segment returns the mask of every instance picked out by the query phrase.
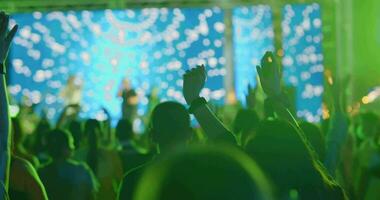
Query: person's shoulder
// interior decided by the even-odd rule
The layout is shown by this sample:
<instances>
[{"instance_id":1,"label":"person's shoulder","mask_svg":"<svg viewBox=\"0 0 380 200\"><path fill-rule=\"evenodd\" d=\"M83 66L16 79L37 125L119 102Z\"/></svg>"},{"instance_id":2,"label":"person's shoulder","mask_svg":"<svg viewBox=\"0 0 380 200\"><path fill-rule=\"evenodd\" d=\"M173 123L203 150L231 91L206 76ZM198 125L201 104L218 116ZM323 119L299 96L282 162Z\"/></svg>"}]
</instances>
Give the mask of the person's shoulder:
<instances>
[{"instance_id":1,"label":"person's shoulder","mask_svg":"<svg viewBox=\"0 0 380 200\"><path fill-rule=\"evenodd\" d=\"M143 164L132 169L126 172L123 177L121 184L119 186L119 193L120 197L117 199L124 199L128 198L131 194L131 189L132 191L135 187L138 181L143 174L143 173L148 166L149 165L149 161L148 163Z\"/></svg>"},{"instance_id":2,"label":"person's shoulder","mask_svg":"<svg viewBox=\"0 0 380 200\"><path fill-rule=\"evenodd\" d=\"M210 138L208 140L209 143L224 143L235 144L233 145L237 144L236 139L233 133L227 130L226 132L225 130L225 132L218 135L216 137Z\"/></svg>"},{"instance_id":3,"label":"person's shoulder","mask_svg":"<svg viewBox=\"0 0 380 200\"><path fill-rule=\"evenodd\" d=\"M91 186L94 190L98 190L99 184L93 172L89 166L85 162L81 162L73 160L68 160L68 164L69 162L73 169L72 172L74 176L74 173L76 177L75 178L76 180L81 182L84 184L91 185Z\"/></svg>"},{"instance_id":4,"label":"person's shoulder","mask_svg":"<svg viewBox=\"0 0 380 200\"><path fill-rule=\"evenodd\" d=\"M38 172L38 174L42 174L50 168L52 163L51 160L45 163L40 165L37 170Z\"/></svg>"},{"instance_id":5,"label":"person's shoulder","mask_svg":"<svg viewBox=\"0 0 380 200\"><path fill-rule=\"evenodd\" d=\"M77 161L75 160L71 160L71 159L66 162L73 168L77 170L84 171L90 171L90 167L84 162Z\"/></svg>"},{"instance_id":6,"label":"person's shoulder","mask_svg":"<svg viewBox=\"0 0 380 200\"><path fill-rule=\"evenodd\" d=\"M134 179L140 177L148 166L152 163L151 162L147 162L145 163L140 165L136 167L131 169L124 174L123 179L124 180L128 180L133 178Z\"/></svg>"},{"instance_id":7,"label":"person's shoulder","mask_svg":"<svg viewBox=\"0 0 380 200\"><path fill-rule=\"evenodd\" d=\"M21 158L17 156L12 156L11 166L12 170L17 169L20 171L22 171L28 174L35 173L35 170L33 166L30 162L25 159Z\"/></svg>"},{"instance_id":8,"label":"person's shoulder","mask_svg":"<svg viewBox=\"0 0 380 200\"><path fill-rule=\"evenodd\" d=\"M14 177L13 180L20 178L19 180L21 180L25 183L23 184L28 184L28 186L32 186L39 185L40 179L38 174L36 170L30 162L22 158L16 156L12 156L12 161L11 176Z\"/></svg>"}]
</instances>

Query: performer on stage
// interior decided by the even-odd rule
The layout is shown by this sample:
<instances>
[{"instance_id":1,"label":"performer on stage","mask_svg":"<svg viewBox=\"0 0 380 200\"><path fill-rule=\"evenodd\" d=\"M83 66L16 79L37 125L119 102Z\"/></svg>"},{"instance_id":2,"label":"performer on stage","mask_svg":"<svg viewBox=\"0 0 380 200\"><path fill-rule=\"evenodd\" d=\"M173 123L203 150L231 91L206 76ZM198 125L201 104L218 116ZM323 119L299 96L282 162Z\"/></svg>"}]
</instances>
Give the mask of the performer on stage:
<instances>
[{"instance_id":1,"label":"performer on stage","mask_svg":"<svg viewBox=\"0 0 380 200\"><path fill-rule=\"evenodd\" d=\"M132 122L136 116L137 112L137 108L138 98L136 91L131 87L130 81L126 78L124 78L122 82L121 86L118 92L118 97L120 97L123 99L122 106L122 118L127 119Z\"/></svg>"},{"instance_id":2,"label":"performer on stage","mask_svg":"<svg viewBox=\"0 0 380 200\"><path fill-rule=\"evenodd\" d=\"M82 95L82 81L77 77L74 75L70 75L67 81L67 83L63 90L61 90L60 95L64 102L64 105L79 105L81 101Z\"/></svg>"}]
</instances>

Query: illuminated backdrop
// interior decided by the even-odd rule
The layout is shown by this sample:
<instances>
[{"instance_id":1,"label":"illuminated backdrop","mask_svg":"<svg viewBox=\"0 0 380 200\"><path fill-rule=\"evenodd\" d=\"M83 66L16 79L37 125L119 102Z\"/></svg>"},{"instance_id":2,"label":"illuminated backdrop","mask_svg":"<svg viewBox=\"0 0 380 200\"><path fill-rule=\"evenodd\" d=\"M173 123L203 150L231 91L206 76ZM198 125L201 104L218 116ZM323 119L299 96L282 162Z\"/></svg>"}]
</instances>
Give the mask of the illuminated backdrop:
<instances>
[{"instance_id":1,"label":"illuminated backdrop","mask_svg":"<svg viewBox=\"0 0 380 200\"><path fill-rule=\"evenodd\" d=\"M312 122L316 122L320 121L322 114L322 110L321 106L322 102L323 84L323 68L322 39L322 29L320 9L319 4L304 5L306 4L300 4L298 5L286 5L283 10L283 19L282 23L284 56L283 60L284 71L283 75L287 84L293 85L296 89L296 98L297 116Z\"/></svg>"},{"instance_id":2,"label":"illuminated backdrop","mask_svg":"<svg viewBox=\"0 0 380 200\"><path fill-rule=\"evenodd\" d=\"M78 81L83 82L82 113L83 117L101 117L102 113L99 108L104 107L108 109L114 118L119 118L121 100L115 97L123 77L128 77L136 89L140 100L139 114L144 114L147 103L147 95L154 88L159 88L159 96L163 99L174 99L184 103L181 91L182 87L182 74L190 67L203 63L208 65L208 81L202 93L216 102L222 103L225 94L223 82L224 69L223 44L224 29L223 14L219 8L201 9L181 9L153 8L151 9L87 11L52 12L46 13L35 12L31 14L17 14L12 16L13 22L20 25L19 33L15 38L10 57L14 69L11 73L11 84L10 91L18 102L25 95L34 103L40 103L40 107L47 107L48 117L54 119L60 111L63 103L59 96L70 75L76 75Z\"/></svg>"},{"instance_id":3,"label":"illuminated backdrop","mask_svg":"<svg viewBox=\"0 0 380 200\"><path fill-rule=\"evenodd\" d=\"M62 108L63 101L59 96L70 75L77 75L77 81L83 83L82 107L82 116L102 118L101 106L107 108L114 119L119 119L121 100L115 97L123 77L128 77L136 89L140 99L139 114L144 114L148 102L147 95L156 87L159 91L159 95L163 100L174 99L184 103L181 91L183 73L189 68L202 63L206 64L208 71L208 81L202 94L216 103L223 103L225 94L224 85L225 66L226 61L223 55L224 39L224 21L223 10L219 8L200 9L192 8L152 8L146 9L52 12L44 13L38 12L13 15L11 23L18 23L20 28L10 53L12 67L11 74L10 92L17 102L26 97L33 103L39 103L37 109L46 108L49 119L55 119ZM282 23L284 56L283 61L285 82L297 88L297 115L310 121L319 121L321 115L323 58L321 46L322 36L321 30L320 7L316 3L284 6ZM256 85L256 67L265 51L273 49L273 30L271 8L262 4L261 6L239 7L233 9L233 33L235 88L238 99L244 103L244 96L247 91L247 84Z\"/></svg>"},{"instance_id":4,"label":"illuminated backdrop","mask_svg":"<svg viewBox=\"0 0 380 200\"><path fill-rule=\"evenodd\" d=\"M260 60L266 51L273 51L274 49L273 41L274 37L272 21L272 13L269 6L253 6L249 7L238 7L233 9L233 32L234 58L235 88L237 99L244 104L245 102L245 96L248 92L247 87L249 83L252 87L252 88L256 86L256 66L260 64Z\"/></svg>"}]
</instances>

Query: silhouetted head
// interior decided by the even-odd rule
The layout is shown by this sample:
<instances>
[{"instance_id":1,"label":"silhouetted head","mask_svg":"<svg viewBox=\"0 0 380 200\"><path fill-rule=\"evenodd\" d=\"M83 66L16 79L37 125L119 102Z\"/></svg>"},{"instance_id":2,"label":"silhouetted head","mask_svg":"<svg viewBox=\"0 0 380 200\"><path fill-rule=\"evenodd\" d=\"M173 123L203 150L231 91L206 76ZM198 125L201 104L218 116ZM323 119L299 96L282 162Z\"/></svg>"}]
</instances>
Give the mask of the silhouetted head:
<instances>
[{"instance_id":1,"label":"silhouetted head","mask_svg":"<svg viewBox=\"0 0 380 200\"><path fill-rule=\"evenodd\" d=\"M265 120L260 123L255 138L248 143L246 147L246 150L250 156L254 159L263 170L276 185L279 193L286 193L289 189L298 187L303 184L308 185L311 181L305 179L311 179L315 178L317 173L313 168L313 164L307 148L306 146L299 136L295 128L287 122L278 120Z\"/></svg>"},{"instance_id":2,"label":"silhouetted head","mask_svg":"<svg viewBox=\"0 0 380 200\"><path fill-rule=\"evenodd\" d=\"M152 135L155 142L159 144L161 150L170 148L174 146L180 145L186 143L191 137L190 116L187 111L185 107L181 104L176 102L169 101L162 103L158 104L154 109L152 113L151 120Z\"/></svg>"},{"instance_id":3,"label":"silhouetted head","mask_svg":"<svg viewBox=\"0 0 380 200\"><path fill-rule=\"evenodd\" d=\"M70 157L72 152L74 149L74 142L70 132L58 129L54 129L48 133L47 140L47 149L49 154L53 159L54 160L66 159Z\"/></svg>"},{"instance_id":4,"label":"silhouetted head","mask_svg":"<svg viewBox=\"0 0 380 200\"><path fill-rule=\"evenodd\" d=\"M302 122L299 124L302 129L304 132L308 140L318 155L320 159L320 160L324 160L325 156L325 153L326 149L324 136L320 130L319 127L314 124L307 122Z\"/></svg>"},{"instance_id":5,"label":"silhouetted head","mask_svg":"<svg viewBox=\"0 0 380 200\"><path fill-rule=\"evenodd\" d=\"M89 141L92 138L96 138L98 139L101 135L101 126L100 122L95 119L88 119L85 123L84 131L84 135L89 138Z\"/></svg>"},{"instance_id":6,"label":"silhouetted head","mask_svg":"<svg viewBox=\"0 0 380 200\"><path fill-rule=\"evenodd\" d=\"M244 152L228 146L218 147L191 147L184 151L181 151L162 159L150 166L140 180L136 192L136 200L191 200L195 199L199 200L222 199L247 200L248 199L272 199L272 193L268 182L264 175L256 164Z\"/></svg>"},{"instance_id":7,"label":"silhouetted head","mask_svg":"<svg viewBox=\"0 0 380 200\"><path fill-rule=\"evenodd\" d=\"M260 120L257 114L254 110L246 109L242 109L238 111L238 112L233 123L233 132L238 135L240 135L241 142L244 146L248 140L249 140L254 137L254 135Z\"/></svg>"},{"instance_id":8,"label":"silhouetted head","mask_svg":"<svg viewBox=\"0 0 380 200\"><path fill-rule=\"evenodd\" d=\"M132 140L134 135L132 123L127 119L120 119L117 124L115 133L117 138L120 142L126 142Z\"/></svg>"},{"instance_id":9,"label":"silhouetted head","mask_svg":"<svg viewBox=\"0 0 380 200\"><path fill-rule=\"evenodd\" d=\"M123 88L127 90L131 89L131 83L129 79L128 78L124 78L123 81L122 85L123 83Z\"/></svg>"}]
</instances>

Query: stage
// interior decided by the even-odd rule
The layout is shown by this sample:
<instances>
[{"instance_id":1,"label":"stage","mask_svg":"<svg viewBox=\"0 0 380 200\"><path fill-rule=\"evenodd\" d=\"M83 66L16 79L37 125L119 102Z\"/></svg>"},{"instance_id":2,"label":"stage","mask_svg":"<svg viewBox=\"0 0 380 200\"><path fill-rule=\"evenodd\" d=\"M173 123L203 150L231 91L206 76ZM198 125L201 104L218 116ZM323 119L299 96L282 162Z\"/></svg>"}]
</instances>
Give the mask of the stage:
<instances>
[{"instance_id":1,"label":"stage","mask_svg":"<svg viewBox=\"0 0 380 200\"><path fill-rule=\"evenodd\" d=\"M295 89L294 98L298 117L313 122L320 122L322 115L322 106L324 59L322 47L322 33L321 6L315 3L310 4L287 4L281 8L281 49L275 49L273 11L270 5L237 6L232 9L231 19L232 23L226 23L227 12L219 7L187 8L151 8L83 10L16 13L12 15L11 25L17 23L21 27L14 40L9 57L10 84L9 88L13 105L22 104L33 105L39 113L44 112L50 120L55 121L66 103L62 96L71 76L73 84L80 88L81 117L103 119L104 115L103 108L107 109L115 121L121 116L121 99L117 97L117 92L124 78L129 79L138 96L138 114L142 116L148 112L148 100L154 92L161 101L174 100L184 103L181 91L182 85L182 76L185 71L199 64L205 64L208 72L208 80L202 93L212 104L221 105L228 103L226 96L232 93L244 107L248 84L256 88L256 66L266 51L276 51L283 67L283 74L286 85Z\"/></svg>"}]
</instances>

